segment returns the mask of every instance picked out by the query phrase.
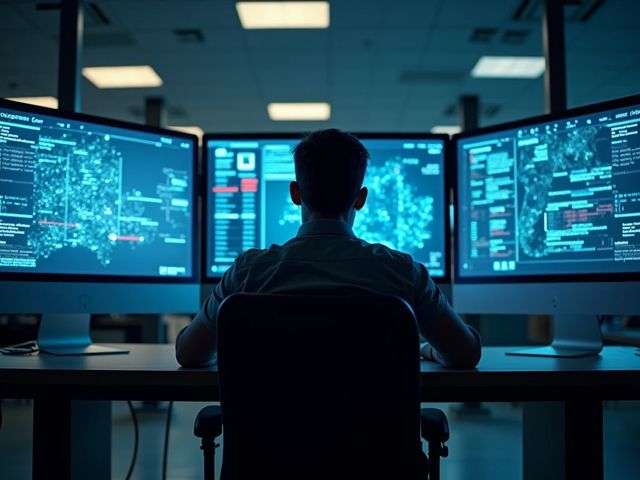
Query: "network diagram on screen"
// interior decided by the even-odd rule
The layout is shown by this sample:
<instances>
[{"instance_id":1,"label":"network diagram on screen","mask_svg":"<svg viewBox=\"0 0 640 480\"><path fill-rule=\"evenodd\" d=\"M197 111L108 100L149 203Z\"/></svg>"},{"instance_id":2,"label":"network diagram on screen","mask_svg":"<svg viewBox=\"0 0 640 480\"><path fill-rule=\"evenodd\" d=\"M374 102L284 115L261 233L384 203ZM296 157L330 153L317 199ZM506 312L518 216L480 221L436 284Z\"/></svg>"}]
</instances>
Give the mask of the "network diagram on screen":
<instances>
[{"instance_id":1,"label":"network diagram on screen","mask_svg":"<svg viewBox=\"0 0 640 480\"><path fill-rule=\"evenodd\" d=\"M182 276L192 274L191 256L193 171L193 144L185 139L18 111L0 108L0 272L149 276Z\"/></svg>"},{"instance_id":2,"label":"network diagram on screen","mask_svg":"<svg viewBox=\"0 0 640 480\"><path fill-rule=\"evenodd\" d=\"M295 178L292 150L298 140L267 139L238 141L222 139L209 141L209 173L208 263L212 276L219 275L229 267L238 254L250 248L265 248L272 244L283 244L295 236L301 222L300 209L291 202L289 195L289 182ZM443 142L439 140L397 139L367 139L363 141L371 156L364 183L369 189L369 196L364 208L355 215L354 234L371 243L378 243L412 254L416 260L425 264L433 276L444 276L444 197Z\"/></svg>"},{"instance_id":3,"label":"network diagram on screen","mask_svg":"<svg viewBox=\"0 0 640 480\"><path fill-rule=\"evenodd\" d=\"M460 235L459 240L460 270L461 276L585 273L640 271L640 107L633 107L533 125L474 137L461 138L458 143Z\"/></svg>"}]
</instances>

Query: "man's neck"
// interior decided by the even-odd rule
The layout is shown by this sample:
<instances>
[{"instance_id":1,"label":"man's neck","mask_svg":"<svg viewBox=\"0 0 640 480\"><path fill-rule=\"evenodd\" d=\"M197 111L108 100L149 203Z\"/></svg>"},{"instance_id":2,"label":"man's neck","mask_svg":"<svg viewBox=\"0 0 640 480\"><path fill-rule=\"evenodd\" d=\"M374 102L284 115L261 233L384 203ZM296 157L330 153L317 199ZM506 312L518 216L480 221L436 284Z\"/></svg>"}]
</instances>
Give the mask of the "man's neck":
<instances>
[{"instance_id":1,"label":"man's neck","mask_svg":"<svg viewBox=\"0 0 640 480\"><path fill-rule=\"evenodd\" d=\"M310 222L321 220L326 220L339 221L345 223L350 227L354 226L353 225L354 215L352 211L347 212L343 214L337 215L326 215L315 212L311 212L304 208L303 207L302 214L302 223L304 224Z\"/></svg>"}]
</instances>

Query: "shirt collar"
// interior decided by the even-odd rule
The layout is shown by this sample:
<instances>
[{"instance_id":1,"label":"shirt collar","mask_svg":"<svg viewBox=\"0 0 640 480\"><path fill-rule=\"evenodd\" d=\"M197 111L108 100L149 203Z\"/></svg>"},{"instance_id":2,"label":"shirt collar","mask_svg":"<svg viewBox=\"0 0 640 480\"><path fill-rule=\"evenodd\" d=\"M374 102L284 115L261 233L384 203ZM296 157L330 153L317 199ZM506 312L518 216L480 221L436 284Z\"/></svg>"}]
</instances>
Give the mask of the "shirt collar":
<instances>
[{"instance_id":1,"label":"shirt collar","mask_svg":"<svg viewBox=\"0 0 640 480\"><path fill-rule=\"evenodd\" d=\"M355 236L350 226L346 223L340 220L326 219L320 219L318 220L309 221L301 225L297 233L297 237L323 235L333 235L351 237Z\"/></svg>"}]
</instances>

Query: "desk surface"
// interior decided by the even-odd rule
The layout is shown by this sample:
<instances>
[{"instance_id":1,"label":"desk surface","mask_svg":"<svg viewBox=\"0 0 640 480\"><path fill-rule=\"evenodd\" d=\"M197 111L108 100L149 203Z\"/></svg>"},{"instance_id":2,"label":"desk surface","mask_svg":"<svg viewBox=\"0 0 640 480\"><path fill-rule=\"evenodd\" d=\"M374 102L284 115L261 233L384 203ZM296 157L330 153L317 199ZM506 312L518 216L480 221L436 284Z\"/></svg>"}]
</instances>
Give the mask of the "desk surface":
<instances>
[{"instance_id":1,"label":"desk surface","mask_svg":"<svg viewBox=\"0 0 640 480\"><path fill-rule=\"evenodd\" d=\"M22 356L0 356L0 398L63 396L114 400L129 399L145 399L199 401L214 401L218 399L218 375L215 367L203 369L182 369L176 363L173 345L127 344L118 346L129 349L130 354L80 357L59 357L47 355ZM579 399L588 394L591 398L612 399L640 399L640 358L633 347L611 346L605 348L600 356L580 359L561 359L538 357L518 357L505 355L512 347L484 347L481 361L476 370L449 370L433 363L424 361L421 366L422 396L425 401L528 401ZM255 366L268 372L268 361Z\"/></svg>"}]
</instances>

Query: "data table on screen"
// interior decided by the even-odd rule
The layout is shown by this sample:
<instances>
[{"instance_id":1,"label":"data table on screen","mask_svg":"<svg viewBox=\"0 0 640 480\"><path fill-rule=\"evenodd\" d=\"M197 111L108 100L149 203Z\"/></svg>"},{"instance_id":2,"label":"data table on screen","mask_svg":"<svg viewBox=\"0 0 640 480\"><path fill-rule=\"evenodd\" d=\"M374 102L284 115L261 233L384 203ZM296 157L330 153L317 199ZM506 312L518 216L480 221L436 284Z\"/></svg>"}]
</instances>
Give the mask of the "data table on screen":
<instances>
[{"instance_id":1,"label":"data table on screen","mask_svg":"<svg viewBox=\"0 0 640 480\"><path fill-rule=\"evenodd\" d=\"M636 272L640 271L640 106L632 106L542 122L530 122L517 128L499 129L490 133L460 137L457 142L458 165L459 259L459 273L460 277Z\"/></svg>"},{"instance_id":2,"label":"data table on screen","mask_svg":"<svg viewBox=\"0 0 640 480\"><path fill-rule=\"evenodd\" d=\"M218 137L207 141L207 233L206 237L208 276L221 276L239 254L251 248L266 248L273 244L282 244L294 237L301 223L300 208L292 203L289 193L289 183L296 178L292 150L298 142L299 138L246 138L238 139ZM445 245L445 221L444 141L440 139L418 138L363 138L362 142L371 154L364 183L369 188L369 195L364 208L356 214L354 233L365 241L377 243L412 254L416 260L426 265L434 277L442 277L446 272Z\"/></svg>"}]
</instances>

